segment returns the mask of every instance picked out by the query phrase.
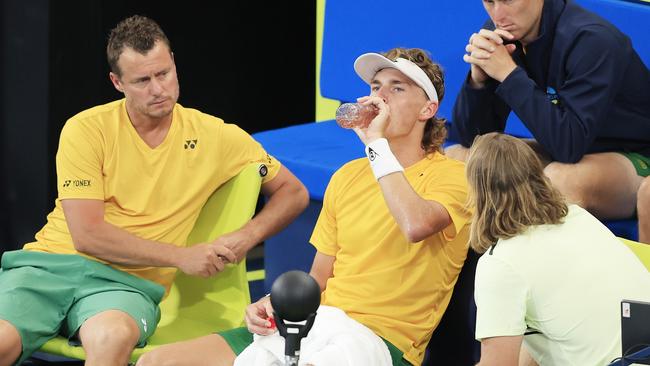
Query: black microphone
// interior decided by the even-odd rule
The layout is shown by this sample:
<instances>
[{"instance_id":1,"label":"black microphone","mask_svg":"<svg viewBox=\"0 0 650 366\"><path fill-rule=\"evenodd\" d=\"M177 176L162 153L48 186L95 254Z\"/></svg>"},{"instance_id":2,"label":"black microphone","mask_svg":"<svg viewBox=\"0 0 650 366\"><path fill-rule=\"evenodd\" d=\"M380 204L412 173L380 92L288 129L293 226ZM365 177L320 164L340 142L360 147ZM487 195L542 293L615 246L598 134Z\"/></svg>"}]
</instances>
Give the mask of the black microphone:
<instances>
[{"instance_id":1,"label":"black microphone","mask_svg":"<svg viewBox=\"0 0 650 366\"><path fill-rule=\"evenodd\" d=\"M298 366L301 339L307 335L313 324L320 301L321 292L318 283L308 274L302 271L295 270L284 273L275 280L271 289L271 301L274 311L274 318L280 335L285 338L285 366ZM291 322L301 322L306 320L306 324L285 323L285 320Z\"/></svg>"}]
</instances>

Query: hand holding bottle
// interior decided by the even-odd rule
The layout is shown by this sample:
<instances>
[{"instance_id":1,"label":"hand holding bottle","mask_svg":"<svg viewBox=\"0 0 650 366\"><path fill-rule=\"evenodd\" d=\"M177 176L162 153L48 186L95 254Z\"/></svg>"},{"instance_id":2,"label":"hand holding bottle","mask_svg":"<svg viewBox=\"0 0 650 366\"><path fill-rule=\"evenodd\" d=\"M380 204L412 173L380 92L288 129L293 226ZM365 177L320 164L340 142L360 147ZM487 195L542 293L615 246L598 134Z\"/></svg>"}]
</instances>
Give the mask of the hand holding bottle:
<instances>
[{"instance_id":1,"label":"hand holding bottle","mask_svg":"<svg viewBox=\"0 0 650 366\"><path fill-rule=\"evenodd\" d=\"M358 103L363 106L369 107L374 109L374 116L366 127L352 127L352 128L364 144L368 144L376 139L385 137L385 131L388 127L389 123L390 109L387 103L382 98L375 96L367 96L358 98Z\"/></svg>"}]
</instances>

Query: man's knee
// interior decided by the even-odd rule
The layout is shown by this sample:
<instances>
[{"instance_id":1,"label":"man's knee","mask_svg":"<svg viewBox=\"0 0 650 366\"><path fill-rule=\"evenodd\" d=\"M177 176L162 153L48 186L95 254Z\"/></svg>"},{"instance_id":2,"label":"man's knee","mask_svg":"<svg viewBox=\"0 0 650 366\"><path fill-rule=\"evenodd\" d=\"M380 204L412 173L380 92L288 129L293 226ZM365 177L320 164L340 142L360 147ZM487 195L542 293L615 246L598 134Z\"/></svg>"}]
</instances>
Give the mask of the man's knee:
<instances>
[{"instance_id":1,"label":"man's knee","mask_svg":"<svg viewBox=\"0 0 650 366\"><path fill-rule=\"evenodd\" d=\"M173 357L174 355L167 354L164 352L159 351L156 349L147 353L146 353L139 358L135 366L174 366L183 364Z\"/></svg>"},{"instance_id":2,"label":"man's knee","mask_svg":"<svg viewBox=\"0 0 650 366\"><path fill-rule=\"evenodd\" d=\"M4 320L0 320L0 366L7 365L12 365L19 357L22 351L22 343L20 335L15 327L10 323Z\"/></svg>"},{"instance_id":3,"label":"man's knee","mask_svg":"<svg viewBox=\"0 0 650 366\"><path fill-rule=\"evenodd\" d=\"M590 180L581 177L577 169L571 169L576 165L553 162L544 167L544 174L549 178L553 186L557 189L564 195L568 202L577 204L582 207L586 208L589 203L588 198L590 194L588 182Z\"/></svg>"},{"instance_id":4,"label":"man's knee","mask_svg":"<svg viewBox=\"0 0 650 366\"><path fill-rule=\"evenodd\" d=\"M141 356L137 361L136 366L167 366L169 365L163 357L159 357L158 352L155 350L147 353Z\"/></svg>"},{"instance_id":5,"label":"man's knee","mask_svg":"<svg viewBox=\"0 0 650 366\"><path fill-rule=\"evenodd\" d=\"M650 177L646 177L642 182L637 193L637 209L639 212L646 213L650 214Z\"/></svg>"},{"instance_id":6,"label":"man's knee","mask_svg":"<svg viewBox=\"0 0 650 366\"><path fill-rule=\"evenodd\" d=\"M446 156L453 159L465 162L467 160L469 152L469 149L459 144L457 144L448 147L444 149L445 153Z\"/></svg>"},{"instance_id":7,"label":"man's knee","mask_svg":"<svg viewBox=\"0 0 650 366\"><path fill-rule=\"evenodd\" d=\"M140 331L134 319L127 314L121 311L111 310L96 315L88 319L82 326L79 332L79 336L86 352L90 352L102 349L113 348L128 350L130 352L138 342L140 335Z\"/></svg>"}]
</instances>

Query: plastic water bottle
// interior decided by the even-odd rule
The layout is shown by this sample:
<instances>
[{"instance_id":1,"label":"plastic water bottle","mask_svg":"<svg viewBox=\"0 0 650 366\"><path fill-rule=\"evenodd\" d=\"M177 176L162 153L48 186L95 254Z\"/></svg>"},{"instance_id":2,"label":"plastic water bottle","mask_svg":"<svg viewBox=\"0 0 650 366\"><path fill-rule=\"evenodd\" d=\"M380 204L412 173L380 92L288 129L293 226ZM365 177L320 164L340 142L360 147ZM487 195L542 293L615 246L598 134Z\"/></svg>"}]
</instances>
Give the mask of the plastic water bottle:
<instances>
[{"instance_id":1,"label":"plastic water bottle","mask_svg":"<svg viewBox=\"0 0 650 366\"><path fill-rule=\"evenodd\" d=\"M378 113L375 107L368 105L364 105L357 103L344 103L336 110L336 121L339 126L343 128L350 129L356 127L364 128L368 126Z\"/></svg>"}]
</instances>

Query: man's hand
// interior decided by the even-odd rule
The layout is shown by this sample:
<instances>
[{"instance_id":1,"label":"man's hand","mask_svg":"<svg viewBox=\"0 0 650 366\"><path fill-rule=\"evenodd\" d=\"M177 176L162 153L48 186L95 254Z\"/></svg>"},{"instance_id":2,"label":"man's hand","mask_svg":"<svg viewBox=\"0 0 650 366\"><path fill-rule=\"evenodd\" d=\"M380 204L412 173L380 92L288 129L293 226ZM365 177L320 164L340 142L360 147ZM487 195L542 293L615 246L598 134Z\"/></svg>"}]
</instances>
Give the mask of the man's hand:
<instances>
[{"instance_id":1,"label":"man's hand","mask_svg":"<svg viewBox=\"0 0 650 366\"><path fill-rule=\"evenodd\" d=\"M235 255L236 259L233 263L237 263L244 259L248 251L256 243L250 243L251 234L250 236L242 230L237 230L237 231L226 234L216 239L213 243L213 245L226 247L228 249Z\"/></svg>"},{"instance_id":2,"label":"man's hand","mask_svg":"<svg viewBox=\"0 0 650 366\"><path fill-rule=\"evenodd\" d=\"M373 106L377 109L378 113L377 115L366 128L361 128L355 127L354 130L365 145L379 138L384 138L384 133L389 124L390 108L381 97L373 96L365 96L357 99L358 103L365 105L369 105Z\"/></svg>"},{"instance_id":3,"label":"man's hand","mask_svg":"<svg viewBox=\"0 0 650 366\"><path fill-rule=\"evenodd\" d=\"M179 258L177 267L183 272L189 275L193 275L206 278L214 275L222 271L225 267L225 263L235 263L237 258L235 254L229 249L224 246L211 243L203 243L194 245L183 249Z\"/></svg>"},{"instance_id":4,"label":"man's hand","mask_svg":"<svg viewBox=\"0 0 650 366\"><path fill-rule=\"evenodd\" d=\"M277 330L270 318L273 318L273 310L270 299L270 296L265 296L256 302L247 306L245 313L245 319L249 332L261 335L269 335L273 333Z\"/></svg>"},{"instance_id":5,"label":"man's hand","mask_svg":"<svg viewBox=\"0 0 650 366\"><path fill-rule=\"evenodd\" d=\"M504 45L504 39L511 40L515 37L505 30L497 29L493 31L482 29L477 33L472 34L465 49L467 53L463 56L463 60L471 65L470 80L471 87L478 88L482 88L489 77L501 82L517 67L511 56L511 55L517 47L513 44Z\"/></svg>"}]
</instances>

